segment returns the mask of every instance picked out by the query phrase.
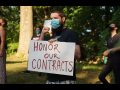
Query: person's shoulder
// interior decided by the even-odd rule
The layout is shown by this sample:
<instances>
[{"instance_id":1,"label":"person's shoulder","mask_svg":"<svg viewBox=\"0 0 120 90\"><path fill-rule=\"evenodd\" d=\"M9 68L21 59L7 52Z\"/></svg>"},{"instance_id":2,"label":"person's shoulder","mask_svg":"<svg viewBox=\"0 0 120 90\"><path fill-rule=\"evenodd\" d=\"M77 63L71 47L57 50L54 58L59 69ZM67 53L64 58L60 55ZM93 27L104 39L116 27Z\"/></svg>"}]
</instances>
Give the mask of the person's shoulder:
<instances>
[{"instance_id":1,"label":"person's shoulder","mask_svg":"<svg viewBox=\"0 0 120 90\"><path fill-rule=\"evenodd\" d=\"M0 30L5 31L5 28L4 27L0 27Z\"/></svg>"},{"instance_id":2,"label":"person's shoulder","mask_svg":"<svg viewBox=\"0 0 120 90\"><path fill-rule=\"evenodd\" d=\"M111 36L108 36L106 40L107 40L107 43L110 38L111 40Z\"/></svg>"},{"instance_id":3,"label":"person's shoulder","mask_svg":"<svg viewBox=\"0 0 120 90\"><path fill-rule=\"evenodd\" d=\"M65 28L66 31L75 31L73 29Z\"/></svg>"},{"instance_id":4,"label":"person's shoulder","mask_svg":"<svg viewBox=\"0 0 120 90\"><path fill-rule=\"evenodd\" d=\"M6 31L4 27L0 27L0 33L5 33L6 35Z\"/></svg>"},{"instance_id":5,"label":"person's shoulder","mask_svg":"<svg viewBox=\"0 0 120 90\"><path fill-rule=\"evenodd\" d=\"M117 32L117 37L120 38L120 34L118 33Z\"/></svg>"},{"instance_id":6,"label":"person's shoulder","mask_svg":"<svg viewBox=\"0 0 120 90\"><path fill-rule=\"evenodd\" d=\"M37 37L37 35L33 35L32 37Z\"/></svg>"},{"instance_id":7,"label":"person's shoulder","mask_svg":"<svg viewBox=\"0 0 120 90\"><path fill-rule=\"evenodd\" d=\"M76 31L72 29L66 28L65 31L68 32L72 33L76 33Z\"/></svg>"},{"instance_id":8,"label":"person's shoulder","mask_svg":"<svg viewBox=\"0 0 120 90\"><path fill-rule=\"evenodd\" d=\"M31 39L37 36L38 35L33 35Z\"/></svg>"},{"instance_id":9,"label":"person's shoulder","mask_svg":"<svg viewBox=\"0 0 120 90\"><path fill-rule=\"evenodd\" d=\"M119 37L120 35L119 33L118 33L117 34Z\"/></svg>"}]
</instances>

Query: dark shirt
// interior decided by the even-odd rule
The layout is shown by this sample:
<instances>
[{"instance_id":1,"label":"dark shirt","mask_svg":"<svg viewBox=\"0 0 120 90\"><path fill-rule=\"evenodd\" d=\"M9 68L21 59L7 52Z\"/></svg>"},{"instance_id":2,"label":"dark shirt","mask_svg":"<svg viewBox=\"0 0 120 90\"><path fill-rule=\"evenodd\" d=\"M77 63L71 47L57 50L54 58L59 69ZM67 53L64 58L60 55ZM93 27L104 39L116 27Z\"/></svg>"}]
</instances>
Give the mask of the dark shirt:
<instances>
[{"instance_id":1,"label":"dark shirt","mask_svg":"<svg viewBox=\"0 0 120 90\"><path fill-rule=\"evenodd\" d=\"M73 42L79 45L80 45L79 40L77 33L73 30L66 28L58 35L54 35L51 37L49 38L52 39L56 39L60 42ZM74 60L74 65L73 76L62 75L56 74L52 74L48 73L47 76L47 80L55 82L53 81L59 81L72 80L76 80L76 74L75 76L76 71L75 64L75 58Z\"/></svg>"},{"instance_id":2,"label":"dark shirt","mask_svg":"<svg viewBox=\"0 0 120 90\"><path fill-rule=\"evenodd\" d=\"M112 37L108 37L107 41L107 45L108 49L115 48L116 44L120 43L120 34L116 33L118 34L116 34L111 38ZM120 62L120 51L117 51L113 53L111 51L108 56L108 61L113 62ZM117 47L120 46L120 44L118 45L117 46Z\"/></svg>"},{"instance_id":3,"label":"dark shirt","mask_svg":"<svg viewBox=\"0 0 120 90\"><path fill-rule=\"evenodd\" d=\"M40 38L41 34L40 36L34 35L33 35L31 39L32 40L36 39L34 40L40 40ZM47 37L45 35L45 41L47 41Z\"/></svg>"}]
</instances>

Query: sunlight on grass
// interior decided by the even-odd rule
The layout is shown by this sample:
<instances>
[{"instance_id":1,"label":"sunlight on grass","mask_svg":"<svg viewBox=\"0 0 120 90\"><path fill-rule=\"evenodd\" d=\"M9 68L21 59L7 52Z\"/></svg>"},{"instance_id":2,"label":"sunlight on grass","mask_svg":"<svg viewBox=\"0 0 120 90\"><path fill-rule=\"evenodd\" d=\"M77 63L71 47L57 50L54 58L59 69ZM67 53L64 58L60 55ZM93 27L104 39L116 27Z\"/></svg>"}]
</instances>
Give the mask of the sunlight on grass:
<instances>
[{"instance_id":1,"label":"sunlight on grass","mask_svg":"<svg viewBox=\"0 0 120 90\"><path fill-rule=\"evenodd\" d=\"M26 74L22 74L22 71L25 71L27 68L27 63L26 61L22 62L21 59L20 59L16 57L12 58L14 57L7 57L6 68L7 80L7 84L44 84L46 83L46 79L47 75L46 73L42 73L42 76L38 77L37 74L38 76L38 72L30 72L30 75ZM101 64L96 65L90 64L84 64L76 63L76 84L103 84L99 81L98 77L100 73L103 66L102 64L100 65ZM106 78L109 82L113 84L114 82L113 73L111 72Z\"/></svg>"},{"instance_id":2,"label":"sunlight on grass","mask_svg":"<svg viewBox=\"0 0 120 90\"><path fill-rule=\"evenodd\" d=\"M87 77L87 72L83 72L81 73L77 73L76 76L78 78L83 78Z\"/></svg>"},{"instance_id":3,"label":"sunlight on grass","mask_svg":"<svg viewBox=\"0 0 120 90\"><path fill-rule=\"evenodd\" d=\"M95 64L83 64L77 63L76 66L76 72L77 70L76 75L76 79L77 77L76 82L78 84L102 84L102 82L100 82L100 80L98 78L99 75L103 66L103 64L93 65ZM112 84L114 84L113 76L113 72L109 73L106 77L106 78L108 81L109 82Z\"/></svg>"},{"instance_id":4,"label":"sunlight on grass","mask_svg":"<svg viewBox=\"0 0 120 90\"><path fill-rule=\"evenodd\" d=\"M45 84L46 82L46 75L47 77L46 73L42 73L42 76L40 77L36 76L38 75L38 72L30 72L30 75L22 74L22 71L25 71L27 68L27 62L23 61L25 62L21 62L20 59L16 58L18 57L11 58L13 57L8 57L6 61L7 61L6 64L6 70L7 80L7 84Z\"/></svg>"},{"instance_id":5,"label":"sunlight on grass","mask_svg":"<svg viewBox=\"0 0 120 90\"><path fill-rule=\"evenodd\" d=\"M83 66L83 70L88 69L97 70L101 70L102 69L102 65L101 67L96 65L90 65L88 64L87 66Z\"/></svg>"}]
</instances>

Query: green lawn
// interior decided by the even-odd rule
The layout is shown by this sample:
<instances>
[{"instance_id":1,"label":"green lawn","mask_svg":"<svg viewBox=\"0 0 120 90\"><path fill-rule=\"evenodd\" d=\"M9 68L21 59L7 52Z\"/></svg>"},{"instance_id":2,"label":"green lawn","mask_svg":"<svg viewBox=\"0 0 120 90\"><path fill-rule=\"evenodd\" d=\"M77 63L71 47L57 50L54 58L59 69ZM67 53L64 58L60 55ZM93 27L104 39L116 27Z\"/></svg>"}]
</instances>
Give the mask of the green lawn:
<instances>
[{"instance_id":1,"label":"green lawn","mask_svg":"<svg viewBox=\"0 0 120 90\"><path fill-rule=\"evenodd\" d=\"M11 57L7 57L6 68L7 80L7 84L46 84L46 79L47 75L46 73L42 73L42 76L40 77L36 76L38 75L38 72L32 72L28 75L24 74L22 74L22 70L23 71L27 69L27 62L19 58ZM98 76L100 74L103 64L98 64L96 65L92 64L88 64L76 63L76 84L103 84L99 81ZM106 78L111 84L114 84L114 79L112 71Z\"/></svg>"}]
</instances>

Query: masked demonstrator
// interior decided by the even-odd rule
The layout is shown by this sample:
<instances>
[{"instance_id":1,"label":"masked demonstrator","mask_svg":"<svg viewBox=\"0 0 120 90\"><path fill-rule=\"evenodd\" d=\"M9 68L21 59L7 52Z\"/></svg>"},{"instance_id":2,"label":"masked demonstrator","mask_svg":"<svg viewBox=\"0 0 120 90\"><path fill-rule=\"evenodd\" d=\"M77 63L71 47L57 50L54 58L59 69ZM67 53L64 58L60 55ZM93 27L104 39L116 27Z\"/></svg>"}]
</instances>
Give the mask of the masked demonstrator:
<instances>
[{"instance_id":1,"label":"masked demonstrator","mask_svg":"<svg viewBox=\"0 0 120 90\"><path fill-rule=\"evenodd\" d=\"M62 10L58 9L51 11L50 15L51 21L52 19L51 23L53 36L49 38L48 42L52 43L56 41L63 42L74 42L76 44L75 47L75 52L74 61L73 76L62 75L49 73L47 75L47 83L45 84L76 84L76 77L75 72L76 74L75 70L76 72L75 67L75 59L79 59L81 55L80 52L80 45L78 36L75 30L70 29L66 28L65 23L65 14ZM45 32L46 34L49 30L49 28L48 27L44 27L42 30L41 35L41 40L44 40ZM64 49L64 46L63 47Z\"/></svg>"},{"instance_id":2,"label":"masked demonstrator","mask_svg":"<svg viewBox=\"0 0 120 90\"><path fill-rule=\"evenodd\" d=\"M112 23L111 25L110 23L109 32L111 32L111 36L108 37L107 42L107 48L108 48L103 54L103 56L107 56L108 60L107 59L107 64L103 66L103 68L99 76L100 81L104 84L109 84L109 82L104 78L113 70L115 81L116 84L120 84L120 34L117 33L118 27L118 25L114 23Z\"/></svg>"}]
</instances>

